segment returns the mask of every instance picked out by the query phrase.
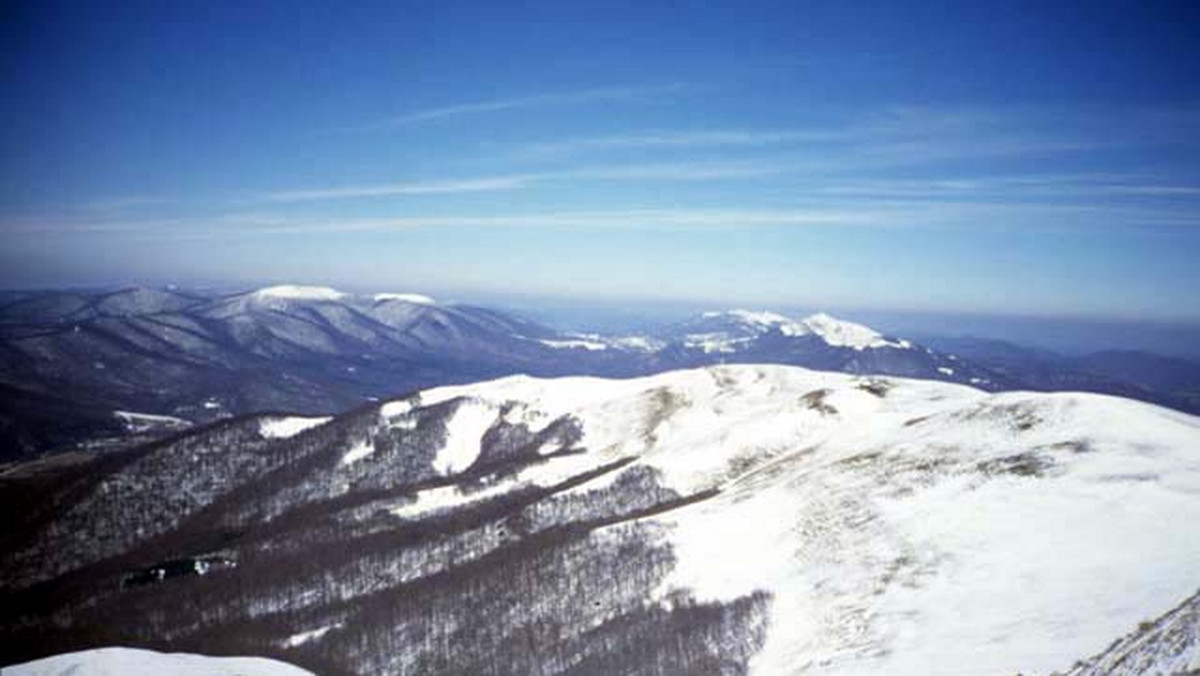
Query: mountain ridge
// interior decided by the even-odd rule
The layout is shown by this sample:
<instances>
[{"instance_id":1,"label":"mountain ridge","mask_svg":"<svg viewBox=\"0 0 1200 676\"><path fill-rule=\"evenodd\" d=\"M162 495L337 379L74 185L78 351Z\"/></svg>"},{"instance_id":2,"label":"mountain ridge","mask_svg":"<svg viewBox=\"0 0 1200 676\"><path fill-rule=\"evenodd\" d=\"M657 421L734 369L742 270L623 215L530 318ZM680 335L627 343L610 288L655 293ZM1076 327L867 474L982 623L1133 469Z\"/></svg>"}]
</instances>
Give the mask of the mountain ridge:
<instances>
[{"instance_id":1,"label":"mountain ridge","mask_svg":"<svg viewBox=\"0 0 1200 676\"><path fill-rule=\"evenodd\" d=\"M1165 409L1098 394L987 393L955 384L811 371L794 367L729 365L631 379L510 377L478 384L441 387L365 407L285 436L268 438L254 415L139 452L134 462L93 477L93 489L22 543L8 543L5 606L29 623L48 613L70 619L46 647L82 648L71 632L131 646L161 635L214 642L225 650L276 657L306 668L341 664L331 673L476 672L498 658L513 671L567 673L576 659L620 673L647 662L726 673L898 673L1044 673L1099 652L1141 618L1156 617L1196 591L1195 550L1182 533L1197 517L1199 419ZM237 567L120 592L120 578L162 561L203 555L233 558ZM211 620L169 619L152 610L168 602ZM484 627L464 613L523 619ZM25 645L17 625L6 624L7 638L5 645ZM555 629L544 636L520 633L534 621ZM129 612L154 622L112 623Z\"/></svg>"},{"instance_id":2,"label":"mountain ridge","mask_svg":"<svg viewBox=\"0 0 1200 676\"><path fill-rule=\"evenodd\" d=\"M408 390L526 373L537 376L585 375L630 377L723 363L778 363L851 373L915 377L961 383L993 391L1025 389L1102 391L1166 404L1185 410L1200 410L1200 395L1184 386L1159 387L1162 377L1146 385L1118 379L1137 376L1137 363L1150 363L1158 373L1165 370L1155 362L1130 362L1105 376L1102 365L993 357L993 352L943 350L894 337L819 312L797 320L772 312L740 309L708 312L645 334L626 336L565 333L500 310L442 302L411 292L346 293L330 287L282 285L235 293L129 288L124 290L27 292L0 304L0 384L8 392L0 406L0 434L9 460L33 457L50 449L106 451L164 433L150 425L132 426L117 413L179 418L193 424L259 410L291 410L310 415L329 415Z\"/></svg>"}]
</instances>

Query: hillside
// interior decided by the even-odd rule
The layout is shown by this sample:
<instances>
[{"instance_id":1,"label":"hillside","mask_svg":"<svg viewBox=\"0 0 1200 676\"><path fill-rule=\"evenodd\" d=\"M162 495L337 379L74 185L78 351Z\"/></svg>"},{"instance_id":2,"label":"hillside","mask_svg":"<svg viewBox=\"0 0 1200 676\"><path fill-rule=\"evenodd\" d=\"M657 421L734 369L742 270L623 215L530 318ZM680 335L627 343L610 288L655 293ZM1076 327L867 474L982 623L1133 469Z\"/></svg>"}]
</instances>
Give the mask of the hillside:
<instances>
[{"instance_id":1,"label":"hillside","mask_svg":"<svg viewBox=\"0 0 1200 676\"><path fill-rule=\"evenodd\" d=\"M273 657L321 673L467 673L1046 674L1102 652L1139 622L1162 616L1199 589L1200 543L1190 533L1200 516L1200 420L1162 408L1100 395L1000 393L937 382L849 375L775 366L726 366L674 372L634 380L515 378L433 389L326 420L245 417L109 458L85 469L6 480L0 495L39 491L44 509L23 514L5 537L1 639L7 663L107 644Z\"/></svg>"}]
</instances>

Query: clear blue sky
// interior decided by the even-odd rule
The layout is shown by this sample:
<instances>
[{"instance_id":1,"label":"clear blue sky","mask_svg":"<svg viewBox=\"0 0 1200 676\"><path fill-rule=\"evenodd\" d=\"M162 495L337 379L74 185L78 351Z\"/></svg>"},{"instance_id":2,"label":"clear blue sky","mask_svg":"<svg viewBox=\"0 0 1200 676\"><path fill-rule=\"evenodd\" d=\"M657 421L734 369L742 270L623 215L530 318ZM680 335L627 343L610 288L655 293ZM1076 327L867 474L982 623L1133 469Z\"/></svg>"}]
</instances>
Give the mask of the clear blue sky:
<instances>
[{"instance_id":1,"label":"clear blue sky","mask_svg":"<svg viewBox=\"0 0 1200 676\"><path fill-rule=\"evenodd\" d=\"M1200 322L1200 2L719 3L191 2L4 3L0 39L3 123L0 127L0 284L10 286L152 282L310 282L360 289L706 301L742 305L1007 313Z\"/></svg>"}]
</instances>

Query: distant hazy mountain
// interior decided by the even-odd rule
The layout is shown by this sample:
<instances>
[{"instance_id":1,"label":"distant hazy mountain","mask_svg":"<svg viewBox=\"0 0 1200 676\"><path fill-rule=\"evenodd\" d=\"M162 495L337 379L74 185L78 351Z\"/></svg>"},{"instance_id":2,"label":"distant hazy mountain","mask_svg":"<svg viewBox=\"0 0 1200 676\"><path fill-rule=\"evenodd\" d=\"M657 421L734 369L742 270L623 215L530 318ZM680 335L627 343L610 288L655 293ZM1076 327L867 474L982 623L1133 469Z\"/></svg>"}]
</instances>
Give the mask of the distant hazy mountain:
<instances>
[{"instance_id":1,"label":"distant hazy mountain","mask_svg":"<svg viewBox=\"0 0 1200 676\"><path fill-rule=\"evenodd\" d=\"M990 390L1005 389L1013 385L997 373L980 368L957 356L938 352L902 339L885 336L867 327L819 313L797 321L774 313L735 310L723 312L709 312L662 331L664 360L677 368L722 363L774 363L861 374L876 374L923 378L962 383Z\"/></svg>"},{"instance_id":2,"label":"distant hazy mountain","mask_svg":"<svg viewBox=\"0 0 1200 676\"><path fill-rule=\"evenodd\" d=\"M956 384L738 364L622 380L513 378L429 390L327 419L270 415L229 419L166 441L84 462L32 467L0 477L0 503L6 515L0 576L0 665L106 645L272 657L322 674L768 674L1011 675L1073 668L1072 674L1159 674L1194 668L1200 657L1194 595L1200 587L1200 541L1193 534L1200 517L1200 419L1151 405L1094 394L989 393Z\"/></svg>"},{"instance_id":3,"label":"distant hazy mountain","mask_svg":"<svg viewBox=\"0 0 1200 676\"><path fill-rule=\"evenodd\" d=\"M1143 399L1186 410L1200 410L1200 367L1137 353L1105 353L1080 361L1000 343L961 340L925 346L821 313L797 320L768 312L737 310L707 313L644 335L620 336L563 333L502 311L441 302L413 293L346 294L326 287L276 286L238 294L136 288L113 291L9 292L0 306L0 461L78 447L101 450L174 433L184 426L252 412L277 411L324 416L423 387L469 382L511 374L629 377L724 363L775 363L851 373L913 377L965 384L991 391L1019 389L1096 391Z\"/></svg>"},{"instance_id":4,"label":"distant hazy mountain","mask_svg":"<svg viewBox=\"0 0 1200 676\"><path fill-rule=\"evenodd\" d=\"M8 457L33 452L72 437L70 430L103 433L121 429L112 411L174 416L194 423L234 414L265 410L328 413L345 410L375 398L431 385L467 381L524 371L552 372L570 359L538 339L558 335L547 328L483 308L438 304L422 296L399 294L353 296L318 287L273 287L248 293L214 297L133 288L109 293L55 292L28 294L0 308L0 386L6 387L0 422ZM62 422L58 429L48 423L55 415Z\"/></svg>"},{"instance_id":5,"label":"distant hazy mountain","mask_svg":"<svg viewBox=\"0 0 1200 676\"><path fill-rule=\"evenodd\" d=\"M927 338L926 342L940 349L954 352L1004 377L1017 388L1046 391L1085 391L1111 394L1147 401L1193 413L1200 413L1200 365L1186 360L1135 351L1103 351L1081 356L1068 356L1045 350L1028 348L1003 341L964 337L950 338Z\"/></svg>"}]
</instances>

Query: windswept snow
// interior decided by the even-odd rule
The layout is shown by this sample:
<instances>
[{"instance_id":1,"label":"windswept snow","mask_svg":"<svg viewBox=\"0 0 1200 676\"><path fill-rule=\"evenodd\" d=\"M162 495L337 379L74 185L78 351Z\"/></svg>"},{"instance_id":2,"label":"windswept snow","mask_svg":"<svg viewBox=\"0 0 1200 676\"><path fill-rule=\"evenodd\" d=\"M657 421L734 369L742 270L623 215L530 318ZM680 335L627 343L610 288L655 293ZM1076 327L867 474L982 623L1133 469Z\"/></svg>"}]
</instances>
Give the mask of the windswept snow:
<instances>
[{"instance_id":1,"label":"windswept snow","mask_svg":"<svg viewBox=\"0 0 1200 676\"><path fill-rule=\"evenodd\" d=\"M260 421L259 426L260 433L264 438L277 439L290 438L304 431L328 422L331 417L310 417L293 416L278 418L266 418Z\"/></svg>"},{"instance_id":2,"label":"windswept snow","mask_svg":"<svg viewBox=\"0 0 1200 676\"><path fill-rule=\"evenodd\" d=\"M475 462L481 451L481 441L484 434L498 418L498 410L494 405L479 401L467 401L460 404L446 424L446 440L433 462L434 469L445 477L465 471Z\"/></svg>"},{"instance_id":3,"label":"windswept snow","mask_svg":"<svg viewBox=\"0 0 1200 676\"><path fill-rule=\"evenodd\" d=\"M384 301L393 300L416 304L427 305L435 305L436 301L432 298L426 295L411 293L378 293L373 296L374 301Z\"/></svg>"},{"instance_id":4,"label":"windswept snow","mask_svg":"<svg viewBox=\"0 0 1200 676\"><path fill-rule=\"evenodd\" d=\"M3 668L4 676L106 676L160 676L166 674L174 676L313 676L311 672L274 660L256 657L218 657L181 653L163 653L142 649L110 647L63 654L35 661Z\"/></svg>"},{"instance_id":5,"label":"windswept snow","mask_svg":"<svg viewBox=\"0 0 1200 676\"><path fill-rule=\"evenodd\" d=\"M254 294L257 298L269 299L310 300L325 300L329 301L342 299L348 295L329 287L293 285L277 285L257 290Z\"/></svg>"}]
</instances>

